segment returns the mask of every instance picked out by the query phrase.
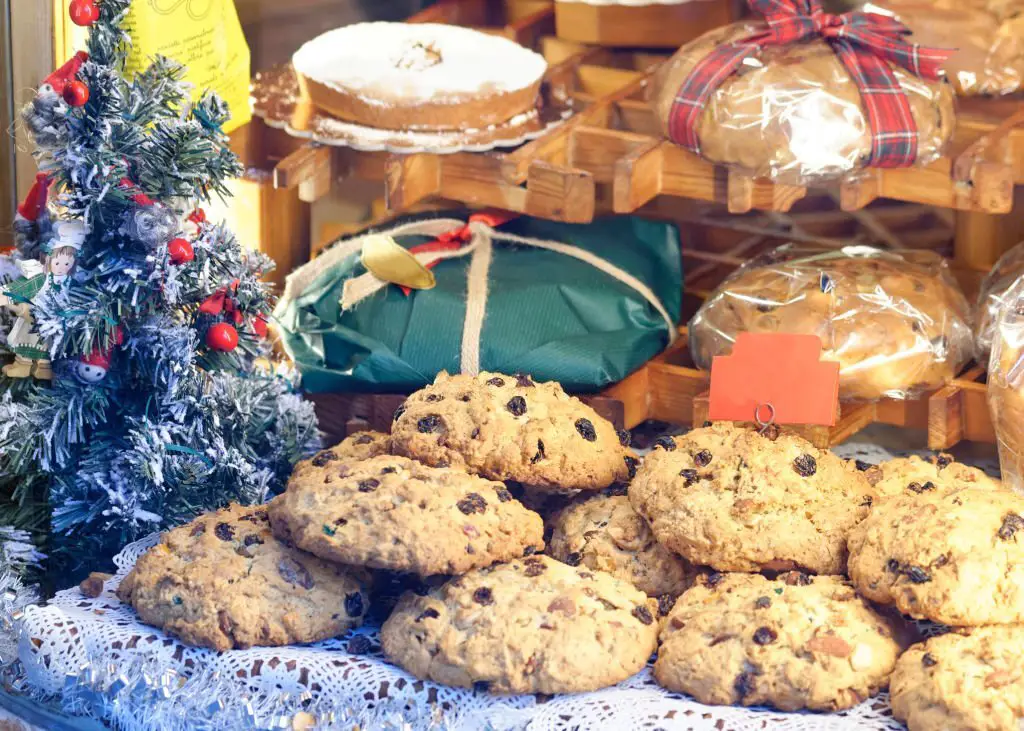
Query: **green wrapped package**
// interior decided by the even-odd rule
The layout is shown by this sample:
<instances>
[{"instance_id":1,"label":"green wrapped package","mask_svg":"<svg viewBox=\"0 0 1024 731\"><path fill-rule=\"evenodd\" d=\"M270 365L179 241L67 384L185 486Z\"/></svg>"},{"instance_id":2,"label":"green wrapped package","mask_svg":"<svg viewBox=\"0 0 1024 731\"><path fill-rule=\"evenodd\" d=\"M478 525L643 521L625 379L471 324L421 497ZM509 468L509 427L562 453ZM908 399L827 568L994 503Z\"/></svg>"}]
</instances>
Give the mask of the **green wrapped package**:
<instances>
[{"instance_id":1,"label":"green wrapped package","mask_svg":"<svg viewBox=\"0 0 1024 731\"><path fill-rule=\"evenodd\" d=\"M432 382L438 371L528 373L539 381L557 381L572 392L593 392L624 378L666 347L680 317L682 280L679 232L673 225L622 215L580 226L520 217L493 227L478 223L433 266L436 287L407 292L368 273L359 254L366 234L337 242L318 258L292 273L274 314L286 348L303 377L304 388L311 392L410 392ZM412 251L467 222L467 211L413 217L377 230ZM432 255L419 253L421 263Z\"/></svg>"}]
</instances>

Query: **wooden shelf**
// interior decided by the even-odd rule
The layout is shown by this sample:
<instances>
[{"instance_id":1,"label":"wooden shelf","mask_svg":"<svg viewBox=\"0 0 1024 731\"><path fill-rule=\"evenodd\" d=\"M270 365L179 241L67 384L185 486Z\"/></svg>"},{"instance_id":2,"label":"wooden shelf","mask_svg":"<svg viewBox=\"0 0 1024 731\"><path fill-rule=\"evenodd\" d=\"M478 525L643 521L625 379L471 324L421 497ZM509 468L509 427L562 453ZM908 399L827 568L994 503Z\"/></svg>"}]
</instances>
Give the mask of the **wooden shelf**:
<instances>
[{"instance_id":1,"label":"wooden shelf","mask_svg":"<svg viewBox=\"0 0 1024 731\"><path fill-rule=\"evenodd\" d=\"M675 49L714 28L733 22L736 18L733 3L727 0L699 0L676 3L654 3L638 6L604 5L558 0L554 9L557 36L562 39L594 45Z\"/></svg>"}]
</instances>

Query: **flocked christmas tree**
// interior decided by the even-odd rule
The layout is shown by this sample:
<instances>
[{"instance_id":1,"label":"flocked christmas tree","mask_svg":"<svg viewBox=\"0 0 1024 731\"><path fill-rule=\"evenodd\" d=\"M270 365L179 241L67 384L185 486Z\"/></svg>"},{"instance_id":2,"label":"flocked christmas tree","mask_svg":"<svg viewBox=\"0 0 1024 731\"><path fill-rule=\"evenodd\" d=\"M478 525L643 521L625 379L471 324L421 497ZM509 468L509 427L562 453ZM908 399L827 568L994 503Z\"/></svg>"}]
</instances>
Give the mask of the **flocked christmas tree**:
<instances>
[{"instance_id":1,"label":"flocked christmas tree","mask_svg":"<svg viewBox=\"0 0 1024 731\"><path fill-rule=\"evenodd\" d=\"M227 194L226 182L242 170L221 129L230 112L216 95L206 94L193 104L179 64L161 56L130 81L123 74L129 39L122 26L131 0L72 0L72 20L90 27L88 48L48 77L22 116L34 137L41 174L16 217L17 273L2 288L7 320L6 347L14 356L0 381L0 486L8 502L0 519L48 536L45 547L63 573L97 568L126 542L232 500L254 503L281 487L294 462L319 446L312 408L293 393L293 382L268 368L267 319L271 306L262 276L272 264L265 256L243 249L228 228L207 221L200 206L212 196Z\"/></svg>"}]
</instances>

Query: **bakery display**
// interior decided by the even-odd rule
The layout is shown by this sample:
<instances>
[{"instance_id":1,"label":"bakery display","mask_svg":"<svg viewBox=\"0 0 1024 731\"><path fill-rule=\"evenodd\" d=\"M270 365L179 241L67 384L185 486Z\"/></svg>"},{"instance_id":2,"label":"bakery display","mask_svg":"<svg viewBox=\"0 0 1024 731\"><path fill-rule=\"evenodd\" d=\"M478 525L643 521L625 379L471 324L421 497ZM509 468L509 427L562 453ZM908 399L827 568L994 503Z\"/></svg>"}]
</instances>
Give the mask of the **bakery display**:
<instances>
[{"instance_id":1,"label":"bakery display","mask_svg":"<svg viewBox=\"0 0 1024 731\"><path fill-rule=\"evenodd\" d=\"M380 456L365 460L331 460L293 476L286 492L270 503L269 512L275 535L317 556L340 563L415 573L422 576L459 573L544 549L542 519L516 501L502 483L489 481L455 469L430 467L402 457Z\"/></svg>"},{"instance_id":2,"label":"bakery display","mask_svg":"<svg viewBox=\"0 0 1024 731\"><path fill-rule=\"evenodd\" d=\"M502 123L520 115L535 114L537 98L547 64L541 56L512 41L458 26L424 23L369 22L334 29L304 44L291 58L303 92L318 107L343 120L370 127L397 130L480 130Z\"/></svg>"},{"instance_id":3,"label":"bakery display","mask_svg":"<svg viewBox=\"0 0 1024 731\"><path fill-rule=\"evenodd\" d=\"M913 40L924 45L958 49L943 66L947 77L958 95L990 97L1020 94L1024 85L1024 3L1019 0L888 0L880 5L893 13L913 31Z\"/></svg>"},{"instance_id":4,"label":"bakery display","mask_svg":"<svg viewBox=\"0 0 1024 731\"><path fill-rule=\"evenodd\" d=\"M433 384L412 394L397 411L392 429L392 451L428 464L461 468L490 479L516 481L535 488L597 490L627 480L635 458L625 445L626 437L617 433L613 426L577 398L567 395L559 384L534 382L530 376L483 372L475 376L440 373Z\"/></svg>"},{"instance_id":5,"label":"bakery display","mask_svg":"<svg viewBox=\"0 0 1024 731\"><path fill-rule=\"evenodd\" d=\"M925 251L889 252L866 246L845 246L840 249L789 244L750 261L725 280L705 302L690 323L690 345L696 365L709 370L713 356L729 353L738 332L817 334L823 343L822 359L840 362L840 399L908 398L941 386L954 378L973 355L970 307L941 256Z\"/></svg>"},{"instance_id":6,"label":"bakery display","mask_svg":"<svg viewBox=\"0 0 1024 731\"><path fill-rule=\"evenodd\" d=\"M632 507L627 496L623 495L598 495L577 501L561 510L552 519L552 531L547 553L564 563L604 571L631 584L650 596L678 596L691 584L696 571L688 561L668 550L655 539L647 523Z\"/></svg>"},{"instance_id":7,"label":"bakery display","mask_svg":"<svg viewBox=\"0 0 1024 731\"><path fill-rule=\"evenodd\" d=\"M631 504L646 519L659 543L695 564L706 565L721 571L757 572L763 570L801 569L820 574L840 574L845 570L847 534L867 514L874 495L863 473L848 463L794 435L767 435L725 424L696 429L679 438L662 437L638 469L628 491Z\"/></svg>"},{"instance_id":8,"label":"bakery display","mask_svg":"<svg viewBox=\"0 0 1024 731\"><path fill-rule=\"evenodd\" d=\"M725 63L701 67L712 52L766 33L765 23L745 21L710 31L685 46L659 68L651 87L650 99L665 136L692 149L711 162L733 165L749 175L797 185L844 176L865 166L885 162L876 145L862 91L832 44L818 37L779 45L767 45L751 52L733 73L727 73ZM907 162L922 166L940 157L954 129L953 93L947 84L914 75L897 65L884 61L895 81L894 92L903 94L910 113L916 154ZM690 100L706 90L707 97L702 107Z\"/></svg>"},{"instance_id":9,"label":"bakery display","mask_svg":"<svg viewBox=\"0 0 1024 731\"><path fill-rule=\"evenodd\" d=\"M381 634L385 654L415 676L458 687L472 687L498 693L569 693L595 690L628 678L644 667L658 642L657 603L623 581L603 573L570 567L547 556L535 556L470 572L422 595L406 594L384 625Z\"/></svg>"},{"instance_id":10,"label":"bakery display","mask_svg":"<svg viewBox=\"0 0 1024 731\"><path fill-rule=\"evenodd\" d=\"M368 608L367 576L360 570L328 563L277 540L271 533L266 508L233 505L166 532L158 544L144 554L118 587L117 597L134 608L143 621L161 628L189 644L219 650L312 642L341 635L360 624Z\"/></svg>"},{"instance_id":11,"label":"bakery display","mask_svg":"<svg viewBox=\"0 0 1024 731\"><path fill-rule=\"evenodd\" d=\"M849 575L860 593L872 601L894 606L904 615L955 626L1024 623L1024 497L1005 490L966 488L945 492L909 493L881 501L849 535Z\"/></svg>"},{"instance_id":12,"label":"bakery display","mask_svg":"<svg viewBox=\"0 0 1024 731\"><path fill-rule=\"evenodd\" d=\"M908 649L898 660L890 682L890 697L894 716L905 723L910 731L943 731L947 729L971 729L977 731L1015 731L1024 718L1024 674L1021 664L1024 653L1024 626L1007 626L958 630L932 638Z\"/></svg>"},{"instance_id":13,"label":"bakery display","mask_svg":"<svg viewBox=\"0 0 1024 731\"><path fill-rule=\"evenodd\" d=\"M661 685L713 705L769 705L782 710L843 710L859 704L884 688L901 650L894 625L871 607L842 577L812 576L793 571L774 580L751 574L709 575L682 596L664 621L654 675Z\"/></svg>"},{"instance_id":14,"label":"bakery display","mask_svg":"<svg viewBox=\"0 0 1024 731\"><path fill-rule=\"evenodd\" d=\"M298 465L284 493L263 507L230 507L168 532L124 578L117 593L144 620L192 645L220 650L311 642L337 636L367 620L371 632L351 635L328 653L345 672L397 673L482 695L587 693L639 678L705 705L767 706L782 711L847 712L891 685L893 712L914 730L1003 727L1021 715L1020 678L1011 664L1020 650L1024 607L1024 498L946 454L891 459L876 465L841 458L792 434L719 423L656 439L643 461L626 447L630 440L554 383L537 383L529 375L442 376L400 406L390 434L360 431ZM997 625L929 639L897 660L914 631L898 614L953 625Z\"/></svg>"},{"instance_id":15,"label":"bakery display","mask_svg":"<svg viewBox=\"0 0 1024 731\"><path fill-rule=\"evenodd\" d=\"M1020 279L1007 290L992 329L991 354L988 363L988 401L998 446L1001 472L1004 483L1014 490L1024 493L1024 279Z\"/></svg>"},{"instance_id":16,"label":"bakery display","mask_svg":"<svg viewBox=\"0 0 1024 731\"><path fill-rule=\"evenodd\" d=\"M964 488L987 489L1002 489L1002 484L979 469L957 462L949 454L937 454L924 459L917 455L889 460L867 470L865 474L879 498L908 494L920 494L942 492Z\"/></svg>"}]
</instances>

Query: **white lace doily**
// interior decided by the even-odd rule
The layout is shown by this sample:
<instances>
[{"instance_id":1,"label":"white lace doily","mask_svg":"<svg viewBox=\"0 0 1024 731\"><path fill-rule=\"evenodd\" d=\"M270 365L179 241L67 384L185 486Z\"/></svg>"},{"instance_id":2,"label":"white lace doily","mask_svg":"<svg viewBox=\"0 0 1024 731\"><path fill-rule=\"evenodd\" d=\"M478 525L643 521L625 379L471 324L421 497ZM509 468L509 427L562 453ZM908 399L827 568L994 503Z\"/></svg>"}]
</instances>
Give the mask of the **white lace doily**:
<instances>
[{"instance_id":1,"label":"white lace doily","mask_svg":"<svg viewBox=\"0 0 1024 731\"><path fill-rule=\"evenodd\" d=\"M785 713L770 710L707 706L657 687L648 669L615 687L592 693L551 697L519 696L502 697L420 681L382 659L377 627L364 627L348 637L307 646L214 652L187 646L138 621L132 609L120 604L113 591L141 553L157 542L156 535L127 546L115 560L119 570L98 599L88 599L76 587L59 593L46 607L28 607L21 625L19 654L30 688L47 695L82 695L80 706L124 729L180 729L291 728L294 715L303 709L323 720L316 728L353 728L355 716L364 728L525 729L532 731L567 731L571 729L656 729L753 731L768 728L779 731L902 729L892 718L885 694L846 712L833 714ZM836 449L844 455L874 462L911 451L859 440ZM364 654L350 654L350 642L355 635L368 637L351 645Z\"/></svg>"}]
</instances>

